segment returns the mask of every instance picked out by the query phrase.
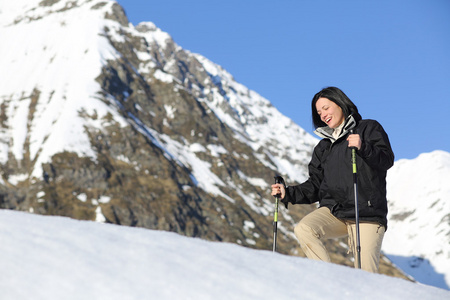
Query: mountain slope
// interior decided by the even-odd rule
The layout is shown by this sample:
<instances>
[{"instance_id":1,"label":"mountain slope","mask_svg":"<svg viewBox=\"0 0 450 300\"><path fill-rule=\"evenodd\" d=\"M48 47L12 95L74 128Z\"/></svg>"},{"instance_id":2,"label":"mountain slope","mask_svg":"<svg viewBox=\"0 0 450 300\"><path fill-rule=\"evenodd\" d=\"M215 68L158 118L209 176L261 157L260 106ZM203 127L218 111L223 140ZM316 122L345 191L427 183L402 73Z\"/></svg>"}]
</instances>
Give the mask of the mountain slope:
<instances>
[{"instance_id":1,"label":"mountain slope","mask_svg":"<svg viewBox=\"0 0 450 300\"><path fill-rule=\"evenodd\" d=\"M425 153L412 160L403 159L395 162L394 167L388 172L387 183L389 210L389 228L383 243L383 251L393 262L417 280L424 283L432 282L439 287L450 289L450 187L449 183L450 173L450 153L442 151L435 151L430 153Z\"/></svg>"},{"instance_id":2,"label":"mountain slope","mask_svg":"<svg viewBox=\"0 0 450 300\"><path fill-rule=\"evenodd\" d=\"M0 265L3 270L0 274L0 285L3 300L42 299L48 300L59 299L222 299L361 299L407 299L411 300L434 299L449 299L450 292L440 289L346 267L258 250L254 250L227 243L217 243L185 237L172 233L68 219L59 217L38 216L25 213L0 210Z\"/></svg>"},{"instance_id":3,"label":"mountain slope","mask_svg":"<svg viewBox=\"0 0 450 300\"><path fill-rule=\"evenodd\" d=\"M181 49L169 36L151 23L144 23L135 27L129 24L121 7L112 1L21 1L0 4L2 45L0 55L5 70L13 70L0 84L2 108L0 134L2 174L1 199L2 207L92 220L97 219L119 224L164 229L215 240L231 241L254 247L270 248L272 201L267 191L276 173L286 174L292 181L305 179L306 164L316 140L275 109L269 101L235 81L229 73L200 55ZM280 249L288 253L297 247L293 234L280 223L280 229L286 233L280 241ZM295 221L286 213L287 228Z\"/></svg>"}]
</instances>

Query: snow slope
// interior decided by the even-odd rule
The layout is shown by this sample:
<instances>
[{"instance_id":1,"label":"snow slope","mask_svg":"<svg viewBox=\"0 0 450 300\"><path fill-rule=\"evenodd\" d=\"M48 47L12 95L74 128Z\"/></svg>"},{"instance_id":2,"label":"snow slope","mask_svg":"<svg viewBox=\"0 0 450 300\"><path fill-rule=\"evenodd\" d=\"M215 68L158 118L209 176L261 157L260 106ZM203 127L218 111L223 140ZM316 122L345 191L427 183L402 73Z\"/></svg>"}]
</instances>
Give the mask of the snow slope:
<instances>
[{"instance_id":1,"label":"snow slope","mask_svg":"<svg viewBox=\"0 0 450 300\"><path fill-rule=\"evenodd\" d=\"M412 160L403 159L396 161L392 169L388 170L387 183L387 193L389 208L389 227L383 242L383 251L397 266L420 282L444 288L450 289L450 157L450 153L443 151L436 151L429 153L425 153Z\"/></svg>"},{"instance_id":2,"label":"snow slope","mask_svg":"<svg viewBox=\"0 0 450 300\"><path fill-rule=\"evenodd\" d=\"M2 300L43 299L47 300L58 299L220 299L369 299L397 300L450 299L450 292L440 289L337 265L283 255L266 251L249 249L234 244L218 243L180 236L174 233L75 220L61 217L40 216L21 212L0 210L0 287Z\"/></svg>"}]
</instances>

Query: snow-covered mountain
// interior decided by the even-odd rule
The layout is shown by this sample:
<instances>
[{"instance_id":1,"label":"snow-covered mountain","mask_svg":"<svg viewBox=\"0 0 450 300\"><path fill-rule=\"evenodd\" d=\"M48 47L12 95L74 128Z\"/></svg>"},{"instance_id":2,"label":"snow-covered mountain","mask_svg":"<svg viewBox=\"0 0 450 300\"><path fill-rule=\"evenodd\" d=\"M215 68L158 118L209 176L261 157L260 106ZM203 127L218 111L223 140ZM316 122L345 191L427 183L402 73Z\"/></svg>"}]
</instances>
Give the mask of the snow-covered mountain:
<instances>
[{"instance_id":1,"label":"snow-covered mountain","mask_svg":"<svg viewBox=\"0 0 450 300\"><path fill-rule=\"evenodd\" d=\"M270 195L269 188L275 174L285 175L292 182L304 180L312 148L317 141L272 106L269 101L235 81L229 73L202 56L183 49L152 23L130 24L120 6L114 1L89 0L19 1L0 3L0 62L1 68L0 93L1 108L0 121L0 207L133 226L173 231L206 239L230 242L260 249L271 249L272 242L273 199ZM292 233L292 226L310 207L280 211L278 250L284 253L298 254L298 245ZM345 248L336 243L336 262L346 262ZM386 273L395 275L395 269L386 264Z\"/></svg>"},{"instance_id":2,"label":"snow-covered mountain","mask_svg":"<svg viewBox=\"0 0 450 300\"><path fill-rule=\"evenodd\" d=\"M170 136L146 127L144 121L135 116L118 114L117 110L124 110L122 101L134 100L132 93L148 93L125 86L105 91L105 86L98 77L115 61L136 69L126 76L143 77L149 82L157 81L193 95L208 113L212 113L225 125L232 129L234 137L262 153L257 158L265 164L283 171L294 180L303 180L303 167L315 139L276 110L269 101L235 81L229 73L200 55L189 53L174 43L170 36L151 23L143 23L136 27L128 23L121 7L113 1L101 1L89 0L67 1L18 0L13 2L3 2L0 7L2 39L7 42L2 43L0 55L2 64L1 97L7 119L2 131L2 148L0 161L5 163L10 153L19 161L27 154L33 163L31 174L21 174L25 177L40 177L42 173L41 164L49 161L51 156L61 151L72 151L81 155L97 158L84 127L102 128L105 124L101 117L111 114L114 121L125 127L132 121L149 135L171 158L184 165L189 165L202 188L217 192L217 177L200 175L204 170L203 166L183 152L214 152L218 154L228 150L219 145L211 145L212 150L188 141L173 141ZM171 127L173 120L177 118L179 107L167 103L152 113L164 114L164 126ZM272 161L265 158L267 145L274 151ZM120 47L133 47L130 54ZM298 142L294 147L289 142L294 139ZM202 135L192 128L192 135ZM292 161L299 161L296 165L292 166ZM194 65L184 67L182 63ZM283 158L287 153L290 160ZM121 95L112 95L116 91ZM97 118L88 118L94 114Z\"/></svg>"},{"instance_id":3,"label":"snow-covered mountain","mask_svg":"<svg viewBox=\"0 0 450 300\"><path fill-rule=\"evenodd\" d=\"M180 236L174 233L74 220L69 218L41 216L20 212L0 210L0 267L1 300L106 299L130 300L137 299L210 299L327 299L442 300L450 298L450 291L411 282L401 279L366 272L347 267L264 251L245 248L234 244L213 242Z\"/></svg>"},{"instance_id":4,"label":"snow-covered mountain","mask_svg":"<svg viewBox=\"0 0 450 300\"><path fill-rule=\"evenodd\" d=\"M239 83L225 70L201 55L192 53L176 44L169 35L148 21L135 26L129 23L123 10L116 2L109 0L17 0L0 2L0 129L0 207L43 214L69 216L73 218L171 231L210 240L229 242L259 249L271 249L272 237L273 201L268 190L275 174L282 174L290 184L304 181L311 152L317 140L274 108L267 99ZM292 232L293 225L314 207L297 206L280 210L278 247L282 253L302 255ZM388 186L392 218L386 238L386 251L401 268L396 256L424 255L434 265L434 257L424 253L399 253L397 241L387 239L402 231L395 205L409 200L392 192ZM351 265L344 242L330 241L332 260L337 263ZM402 276L388 261L382 260L381 272L395 276Z\"/></svg>"},{"instance_id":5,"label":"snow-covered mountain","mask_svg":"<svg viewBox=\"0 0 450 300\"><path fill-rule=\"evenodd\" d=\"M0 118L0 161L2 165L3 207L31 211L44 214L58 214L83 219L96 219L119 224L163 229L211 239L237 242L249 246L268 247L273 206L268 190L275 174L285 174L293 182L303 180L311 151L317 140L284 116L259 94L236 82L230 74L206 58L183 49L152 23L144 23L134 26L129 23L121 7L114 1L92 0L19 1L0 3L0 62L2 66L0 85L1 113ZM285 241L294 246L294 238L285 233ZM293 219L286 213L287 225L291 227Z\"/></svg>"},{"instance_id":6,"label":"snow-covered mountain","mask_svg":"<svg viewBox=\"0 0 450 300\"><path fill-rule=\"evenodd\" d=\"M396 161L392 169L388 170L387 185L387 194L389 206L389 227L383 243L383 251L396 265L419 281L425 283L430 283L443 288L450 289L450 153L442 151L436 151L429 153L425 153L414 159L410 160L403 159Z\"/></svg>"}]
</instances>

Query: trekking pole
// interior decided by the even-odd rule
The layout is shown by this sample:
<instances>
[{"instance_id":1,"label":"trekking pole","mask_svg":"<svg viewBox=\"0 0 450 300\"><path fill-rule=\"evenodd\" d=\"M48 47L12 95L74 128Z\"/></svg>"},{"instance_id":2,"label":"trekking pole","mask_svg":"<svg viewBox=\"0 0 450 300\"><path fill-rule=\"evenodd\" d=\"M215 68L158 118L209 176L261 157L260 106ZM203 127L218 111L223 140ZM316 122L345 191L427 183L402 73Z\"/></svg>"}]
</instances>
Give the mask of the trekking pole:
<instances>
[{"instance_id":1,"label":"trekking pole","mask_svg":"<svg viewBox=\"0 0 450 300\"><path fill-rule=\"evenodd\" d=\"M356 252L357 268L361 270L361 252L359 222L359 215L357 185L357 176L356 155L356 147L351 147L352 154L352 158L353 180L354 189L355 207L355 212L356 234ZM351 130L352 135L353 134L353 130Z\"/></svg>"},{"instance_id":2,"label":"trekking pole","mask_svg":"<svg viewBox=\"0 0 450 300\"><path fill-rule=\"evenodd\" d=\"M279 197L281 195L275 195L275 208L273 226L273 232L274 236L273 239L273 252L276 252L277 230L278 215ZM280 176L275 176L275 184L281 183L284 187L285 185L284 179Z\"/></svg>"}]
</instances>

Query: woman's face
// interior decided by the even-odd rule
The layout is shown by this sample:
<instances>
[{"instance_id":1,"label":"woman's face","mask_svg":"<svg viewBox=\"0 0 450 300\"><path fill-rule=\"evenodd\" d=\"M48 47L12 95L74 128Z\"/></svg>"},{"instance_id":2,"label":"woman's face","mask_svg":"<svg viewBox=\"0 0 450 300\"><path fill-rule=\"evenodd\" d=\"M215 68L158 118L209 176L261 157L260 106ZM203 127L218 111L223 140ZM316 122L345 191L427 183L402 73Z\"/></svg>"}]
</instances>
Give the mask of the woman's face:
<instances>
[{"instance_id":1,"label":"woman's face","mask_svg":"<svg viewBox=\"0 0 450 300\"><path fill-rule=\"evenodd\" d=\"M316 109L318 114L323 122L333 129L339 126L343 122L345 118L342 110L337 104L330 100L326 98L319 98L316 103Z\"/></svg>"}]
</instances>

